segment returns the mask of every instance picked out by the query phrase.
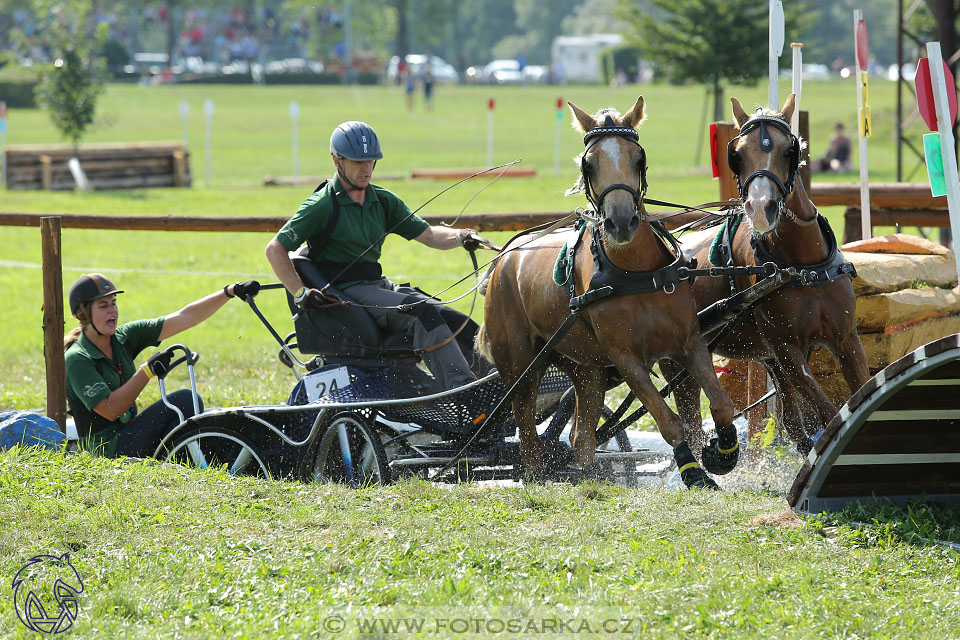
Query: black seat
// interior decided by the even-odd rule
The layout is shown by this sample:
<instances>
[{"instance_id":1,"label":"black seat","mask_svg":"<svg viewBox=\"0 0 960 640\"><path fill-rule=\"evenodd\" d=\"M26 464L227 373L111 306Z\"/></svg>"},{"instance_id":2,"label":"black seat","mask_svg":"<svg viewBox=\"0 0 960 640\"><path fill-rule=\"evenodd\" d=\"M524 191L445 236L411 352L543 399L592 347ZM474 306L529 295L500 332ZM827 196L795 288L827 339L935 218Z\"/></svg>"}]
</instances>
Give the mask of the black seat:
<instances>
[{"instance_id":1,"label":"black seat","mask_svg":"<svg viewBox=\"0 0 960 640\"><path fill-rule=\"evenodd\" d=\"M325 361L333 363L376 364L388 360L419 358L413 348L412 336L402 333L392 332L381 329L365 308L354 306L333 306L322 309L303 311L296 306L289 292L286 298L294 318L298 349L301 353L321 356ZM305 286L319 289L328 285L329 281L307 256L307 248L305 247L291 256L292 261ZM327 291L348 302L356 302L350 295L334 286L328 286Z\"/></svg>"}]
</instances>

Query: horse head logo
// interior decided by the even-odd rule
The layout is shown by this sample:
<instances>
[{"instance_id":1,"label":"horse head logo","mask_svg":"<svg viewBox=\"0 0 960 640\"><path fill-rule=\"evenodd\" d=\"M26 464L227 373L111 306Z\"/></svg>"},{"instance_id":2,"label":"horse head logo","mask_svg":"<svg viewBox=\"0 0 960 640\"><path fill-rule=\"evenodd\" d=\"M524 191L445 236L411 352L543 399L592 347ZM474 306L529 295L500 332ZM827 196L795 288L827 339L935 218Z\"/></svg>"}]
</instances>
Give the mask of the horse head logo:
<instances>
[{"instance_id":1,"label":"horse head logo","mask_svg":"<svg viewBox=\"0 0 960 640\"><path fill-rule=\"evenodd\" d=\"M69 629L77 618L78 610L78 597L84 588L82 580L70 561L69 552L60 556L42 555L34 556L17 573L12 582L15 608L19 619L30 630L42 633L57 634Z\"/></svg>"}]
</instances>

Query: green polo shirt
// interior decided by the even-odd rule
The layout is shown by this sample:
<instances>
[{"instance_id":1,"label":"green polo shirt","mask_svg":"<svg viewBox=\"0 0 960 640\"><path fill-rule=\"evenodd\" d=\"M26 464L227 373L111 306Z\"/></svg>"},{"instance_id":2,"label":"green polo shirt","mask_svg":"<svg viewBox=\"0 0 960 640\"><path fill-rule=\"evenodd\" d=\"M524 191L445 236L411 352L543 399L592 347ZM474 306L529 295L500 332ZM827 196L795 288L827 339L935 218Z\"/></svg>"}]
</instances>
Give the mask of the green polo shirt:
<instances>
[{"instance_id":1,"label":"green polo shirt","mask_svg":"<svg viewBox=\"0 0 960 640\"><path fill-rule=\"evenodd\" d=\"M112 423L92 409L133 376L137 369L133 361L139 353L149 346L159 346L164 317L154 319L133 321L119 326L110 341L114 358L110 359L81 333L79 339L66 350L65 357L68 408L76 423L83 448L110 456L114 455L117 437L124 425L137 414L136 403L117 420Z\"/></svg>"},{"instance_id":2,"label":"green polo shirt","mask_svg":"<svg viewBox=\"0 0 960 640\"><path fill-rule=\"evenodd\" d=\"M315 258L316 262L350 263L363 253L359 261L373 263L379 261L384 240L389 231L410 240L417 238L429 225L425 220L414 214L400 198L388 190L373 184L367 186L363 205L354 202L342 187L339 176L306 199L295 214L277 233L276 238L288 251L294 251L305 242L309 243L324 230L333 210L332 199L336 198L340 205L339 218L329 240L319 251Z\"/></svg>"}]
</instances>

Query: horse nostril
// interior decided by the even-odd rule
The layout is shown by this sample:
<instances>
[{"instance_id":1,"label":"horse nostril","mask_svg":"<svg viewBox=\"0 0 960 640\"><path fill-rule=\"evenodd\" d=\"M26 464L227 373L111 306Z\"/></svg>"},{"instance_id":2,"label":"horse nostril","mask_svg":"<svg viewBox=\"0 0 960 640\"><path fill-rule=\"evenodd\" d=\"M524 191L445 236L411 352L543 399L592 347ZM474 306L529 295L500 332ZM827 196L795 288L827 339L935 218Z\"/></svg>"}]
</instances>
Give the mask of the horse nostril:
<instances>
[{"instance_id":1,"label":"horse nostril","mask_svg":"<svg viewBox=\"0 0 960 640\"><path fill-rule=\"evenodd\" d=\"M640 216L635 213L632 217L630 221L629 228L631 232L635 231L639 227L640 223Z\"/></svg>"},{"instance_id":2,"label":"horse nostril","mask_svg":"<svg viewBox=\"0 0 960 640\"><path fill-rule=\"evenodd\" d=\"M765 213L768 219L771 220L777 215L778 209L778 202L774 200L767 201L765 208Z\"/></svg>"},{"instance_id":3,"label":"horse nostril","mask_svg":"<svg viewBox=\"0 0 960 640\"><path fill-rule=\"evenodd\" d=\"M617 229L615 221L611 218L604 218L604 227L605 231L609 234L615 234Z\"/></svg>"}]
</instances>

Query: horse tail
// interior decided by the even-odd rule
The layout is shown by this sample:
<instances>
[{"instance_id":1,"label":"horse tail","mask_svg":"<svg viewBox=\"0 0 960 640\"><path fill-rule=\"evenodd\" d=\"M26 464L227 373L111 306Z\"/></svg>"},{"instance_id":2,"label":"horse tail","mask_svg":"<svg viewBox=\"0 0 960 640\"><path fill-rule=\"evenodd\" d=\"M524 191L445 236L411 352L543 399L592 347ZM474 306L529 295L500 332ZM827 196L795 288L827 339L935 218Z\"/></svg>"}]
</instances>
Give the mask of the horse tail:
<instances>
[{"instance_id":1,"label":"horse tail","mask_svg":"<svg viewBox=\"0 0 960 640\"><path fill-rule=\"evenodd\" d=\"M486 324L484 323L480 325L474 340L474 348L477 353L486 360L491 363L494 363L490 347L490 346L486 331Z\"/></svg>"}]
</instances>

